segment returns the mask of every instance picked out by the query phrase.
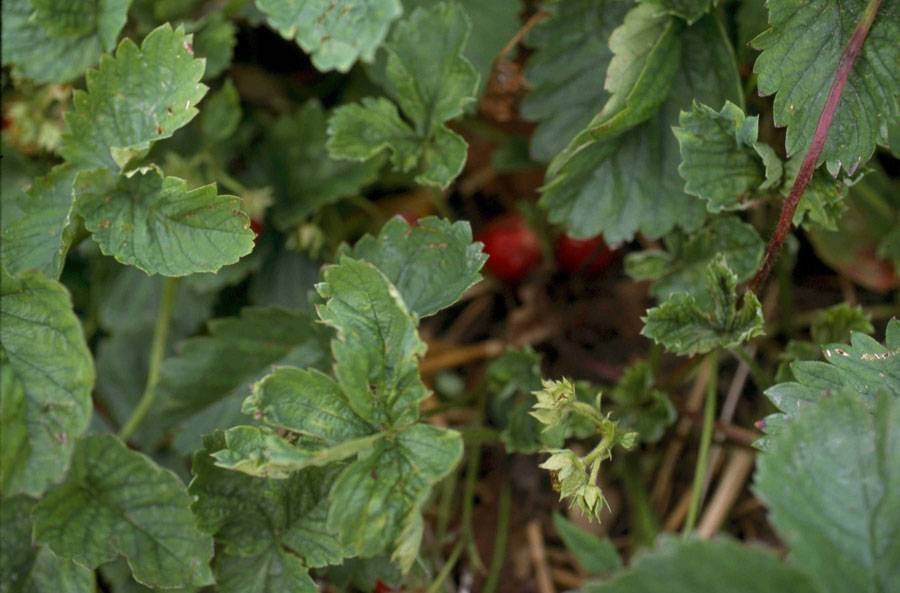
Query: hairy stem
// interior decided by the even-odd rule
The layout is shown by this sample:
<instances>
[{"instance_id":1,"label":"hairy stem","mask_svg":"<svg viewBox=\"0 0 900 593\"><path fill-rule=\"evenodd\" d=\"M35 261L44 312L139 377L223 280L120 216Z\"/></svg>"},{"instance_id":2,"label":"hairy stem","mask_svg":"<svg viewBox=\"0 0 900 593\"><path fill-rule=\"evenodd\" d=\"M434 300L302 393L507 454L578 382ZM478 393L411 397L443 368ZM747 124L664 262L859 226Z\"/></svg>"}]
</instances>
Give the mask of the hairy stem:
<instances>
[{"instance_id":1,"label":"hairy stem","mask_svg":"<svg viewBox=\"0 0 900 593\"><path fill-rule=\"evenodd\" d=\"M710 355L710 376L708 382L704 409L703 424L699 453L693 481L689 508L683 531L685 537L692 531L695 525L701 502L706 474L708 470L709 452L713 434L716 409L716 397L718 389L718 351L713 351Z\"/></svg>"},{"instance_id":2,"label":"hairy stem","mask_svg":"<svg viewBox=\"0 0 900 593\"><path fill-rule=\"evenodd\" d=\"M826 142L827 136L849 75L865 41L882 0L870 0L852 36L842 54L811 142L789 194L783 205L776 228L769 242L760 268L749 284L749 290L757 292L767 280L776 259L791 229L794 214L801 198L811 180Z\"/></svg>"},{"instance_id":3,"label":"hairy stem","mask_svg":"<svg viewBox=\"0 0 900 593\"><path fill-rule=\"evenodd\" d=\"M137 430L154 403L156 395L156 389L159 379L160 370L166 347L175 298L178 278L166 278L164 282L159 311L156 322L151 349L145 388L141 398L130 417L121 428L118 435L121 440L127 441Z\"/></svg>"}]
</instances>

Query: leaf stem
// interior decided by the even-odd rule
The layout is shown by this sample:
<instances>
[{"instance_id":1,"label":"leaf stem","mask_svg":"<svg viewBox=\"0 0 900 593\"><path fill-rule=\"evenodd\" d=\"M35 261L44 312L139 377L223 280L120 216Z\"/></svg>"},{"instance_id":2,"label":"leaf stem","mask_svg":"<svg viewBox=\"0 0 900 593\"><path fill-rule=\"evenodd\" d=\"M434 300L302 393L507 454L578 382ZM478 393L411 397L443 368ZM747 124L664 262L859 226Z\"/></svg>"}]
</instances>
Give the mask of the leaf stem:
<instances>
[{"instance_id":1,"label":"leaf stem","mask_svg":"<svg viewBox=\"0 0 900 593\"><path fill-rule=\"evenodd\" d=\"M712 440L716 409L716 399L718 388L718 351L714 350L709 356L710 364L710 373L707 388L700 446L692 488L689 508L683 531L684 537L688 536L695 526L703 492L703 488L708 467L710 445Z\"/></svg>"},{"instance_id":2,"label":"leaf stem","mask_svg":"<svg viewBox=\"0 0 900 593\"><path fill-rule=\"evenodd\" d=\"M152 406L155 400L161 365L165 352L171 320L173 312L178 278L165 278L159 310L155 326L151 349L145 388L140 400L129 418L119 431L118 435L121 440L126 442L137 430Z\"/></svg>"},{"instance_id":3,"label":"leaf stem","mask_svg":"<svg viewBox=\"0 0 900 593\"><path fill-rule=\"evenodd\" d=\"M500 493L498 505L496 531L488 575L481 593L494 593L497 587L506 556L511 503L511 488L508 482L504 482Z\"/></svg>"},{"instance_id":4,"label":"leaf stem","mask_svg":"<svg viewBox=\"0 0 900 593\"><path fill-rule=\"evenodd\" d=\"M457 563L465 541L461 539L457 543L452 550L450 555L441 570L427 590L427 593L438 593L441 589L444 583Z\"/></svg>"},{"instance_id":5,"label":"leaf stem","mask_svg":"<svg viewBox=\"0 0 900 593\"><path fill-rule=\"evenodd\" d=\"M812 177L826 143L828 133L850 73L861 50L881 4L881 0L869 0L861 18L852 36L843 51L811 142L789 194L783 205L777 226L769 242L760 268L749 284L749 290L757 292L766 281L782 246L790 232L795 211Z\"/></svg>"}]
</instances>

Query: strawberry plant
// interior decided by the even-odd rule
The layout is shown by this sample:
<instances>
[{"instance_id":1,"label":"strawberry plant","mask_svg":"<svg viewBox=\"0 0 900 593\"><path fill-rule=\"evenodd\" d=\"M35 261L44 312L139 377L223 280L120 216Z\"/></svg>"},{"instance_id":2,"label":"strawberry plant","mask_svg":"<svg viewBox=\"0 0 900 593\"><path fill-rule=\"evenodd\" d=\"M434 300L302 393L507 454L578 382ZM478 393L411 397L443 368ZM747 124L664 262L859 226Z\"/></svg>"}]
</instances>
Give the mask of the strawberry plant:
<instances>
[{"instance_id":1,"label":"strawberry plant","mask_svg":"<svg viewBox=\"0 0 900 593\"><path fill-rule=\"evenodd\" d=\"M239 593L440 592L900 592L900 186L900 0L355 0L7 0L2 7L2 178L0 215L0 593L120 593L156 591Z\"/></svg>"}]
</instances>

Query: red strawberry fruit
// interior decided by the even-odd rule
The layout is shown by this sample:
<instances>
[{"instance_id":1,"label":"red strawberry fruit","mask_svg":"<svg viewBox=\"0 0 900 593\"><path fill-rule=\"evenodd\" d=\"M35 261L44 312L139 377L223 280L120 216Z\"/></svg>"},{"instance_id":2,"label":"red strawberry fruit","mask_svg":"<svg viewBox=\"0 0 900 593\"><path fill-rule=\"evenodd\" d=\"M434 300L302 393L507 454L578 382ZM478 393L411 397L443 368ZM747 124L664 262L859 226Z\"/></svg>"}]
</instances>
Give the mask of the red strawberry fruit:
<instances>
[{"instance_id":1,"label":"red strawberry fruit","mask_svg":"<svg viewBox=\"0 0 900 593\"><path fill-rule=\"evenodd\" d=\"M484 250L489 256L485 267L498 279L508 282L517 282L522 280L542 262L542 254L538 238L519 214L505 216L491 223L476 238L484 244Z\"/></svg>"}]
</instances>

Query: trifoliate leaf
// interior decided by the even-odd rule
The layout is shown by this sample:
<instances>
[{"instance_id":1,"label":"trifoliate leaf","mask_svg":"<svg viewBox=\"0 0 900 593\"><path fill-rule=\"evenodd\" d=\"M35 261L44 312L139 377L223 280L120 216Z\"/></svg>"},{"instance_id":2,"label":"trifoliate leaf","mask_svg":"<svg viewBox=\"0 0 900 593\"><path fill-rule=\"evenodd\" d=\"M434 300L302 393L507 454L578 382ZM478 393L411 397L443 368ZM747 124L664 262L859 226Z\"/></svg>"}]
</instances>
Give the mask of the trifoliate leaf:
<instances>
[{"instance_id":1,"label":"trifoliate leaf","mask_svg":"<svg viewBox=\"0 0 900 593\"><path fill-rule=\"evenodd\" d=\"M792 219L793 225L802 226L807 230L818 228L835 231L847 207L844 200L846 196L849 183L844 180L835 179L823 171L816 171L803 194ZM787 197L799 171L802 160L799 156L788 160L785 164L785 182L782 187L781 194Z\"/></svg>"},{"instance_id":2,"label":"trifoliate leaf","mask_svg":"<svg viewBox=\"0 0 900 593\"><path fill-rule=\"evenodd\" d=\"M0 542L4 542L0 549L0 591L7 593L93 593L95 589L94 575L91 571L71 561L59 557L46 547L37 548L32 545L32 527L31 514L35 501L23 496L4 499L0 509Z\"/></svg>"},{"instance_id":3,"label":"trifoliate leaf","mask_svg":"<svg viewBox=\"0 0 900 593\"><path fill-rule=\"evenodd\" d=\"M216 467L210 454L225 447L225 438L221 432L204 437L204 448L193 455L193 478L188 491L196 499L192 507L201 528L212 535L221 550L214 564L218 585L237 592L237 582L254 583L248 591L270 592L302 590L310 580L306 568L337 563L349 553L328 530L325 524L328 510L327 496L336 477L338 468L312 468L294 474L286 480L260 479ZM273 565L283 565L286 569L281 581L274 580ZM299 564L299 572L290 566L295 562ZM275 581L283 588L275 588Z\"/></svg>"},{"instance_id":4,"label":"trifoliate leaf","mask_svg":"<svg viewBox=\"0 0 900 593\"><path fill-rule=\"evenodd\" d=\"M695 297L700 304L709 302L704 282L707 266L719 256L723 257L739 283L750 279L759 266L765 246L757 231L750 225L733 216L719 216L712 219L706 227L692 233L675 232L664 238L668 251L651 250L629 254L625 261L626 272L633 278L639 280L655 280L650 292L661 301L678 292L688 293Z\"/></svg>"},{"instance_id":5,"label":"trifoliate leaf","mask_svg":"<svg viewBox=\"0 0 900 593\"><path fill-rule=\"evenodd\" d=\"M339 535L340 542L365 556L389 550L405 572L416 557L423 529L419 510L434 483L450 472L461 456L462 443L458 433L416 423L419 402L428 393L418 373L418 358L424 351L424 343L418 338L415 319L408 311L398 291L380 271L370 263L342 256L339 264L326 267L318 290L325 303L316 308L322 321L337 331L332 343L335 379L313 370L280 369L259 383L243 408L262 423L279 429L239 426L225 432L225 448L211 454L217 466L253 475L285 479L309 467L333 466L337 462L349 460L331 491L328 527Z\"/></svg>"},{"instance_id":6,"label":"trifoliate leaf","mask_svg":"<svg viewBox=\"0 0 900 593\"><path fill-rule=\"evenodd\" d=\"M0 470L0 490L5 497L19 493L39 496L51 484L60 480L68 467L75 439L87 428L91 412L91 391L94 381L94 367L79 321L73 312L69 294L61 284L32 271L14 277L2 269L0 277L0 358L3 362L0 374L0 424L3 428Z\"/></svg>"},{"instance_id":7,"label":"trifoliate leaf","mask_svg":"<svg viewBox=\"0 0 900 593\"><path fill-rule=\"evenodd\" d=\"M202 60L193 58L190 48L191 38L181 29L174 30L166 24L150 32L139 47L129 39L122 40L114 56L103 56L97 70L90 71L86 78L87 91L75 91L72 109L66 115L67 128L63 136L62 155L79 169L102 168L118 173L133 159L145 155L154 141L169 137L197 114L196 104L202 99L207 89L199 82L203 75L204 65Z\"/></svg>"},{"instance_id":8,"label":"trifoliate leaf","mask_svg":"<svg viewBox=\"0 0 900 593\"><path fill-rule=\"evenodd\" d=\"M711 105L722 105L726 100L740 101L741 91L731 47L716 18L706 16L676 36L681 56L667 99L647 121L614 138L604 138L595 142L588 129L574 139L567 149L551 163L541 201L552 222L565 225L570 233L578 237L589 237L602 233L607 242L614 243L630 239L639 231L649 237L657 238L677 227L692 231L703 223L704 213L702 201L685 193L677 168L680 163L677 142L670 129L677 124L678 114L695 100Z\"/></svg>"},{"instance_id":9,"label":"trifoliate leaf","mask_svg":"<svg viewBox=\"0 0 900 593\"><path fill-rule=\"evenodd\" d=\"M806 574L782 562L773 554L757 546L748 546L726 538L709 540L683 539L669 536L661 539L654 550L639 555L628 569L603 582L588 585L583 588L584 593L645 593L660 591L671 593L695 593L701 590L705 593L772 593L777 592L814 593L818 591Z\"/></svg>"},{"instance_id":10,"label":"trifoliate leaf","mask_svg":"<svg viewBox=\"0 0 900 593\"><path fill-rule=\"evenodd\" d=\"M63 165L53 169L49 174L36 180L20 204L24 213L15 224L4 227L2 234L3 249L0 253L4 267L13 274L30 269L36 269L51 279L59 277L75 232L73 216L73 184L76 172L71 166Z\"/></svg>"},{"instance_id":11,"label":"trifoliate leaf","mask_svg":"<svg viewBox=\"0 0 900 593\"><path fill-rule=\"evenodd\" d=\"M200 435L238 424L243 417L240 413L241 402L250 392L250 385L258 380L276 364L309 367L322 365L327 355L327 336L321 325L314 323L307 314L279 308L248 308L243 309L239 317L209 321L207 335L188 339L179 346L177 355L166 360L161 371L160 392L164 402L162 414L168 424L181 425L183 429L176 438L176 446L186 452L200 447Z\"/></svg>"},{"instance_id":12,"label":"trifoliate leaf","mask_svg":"<svg viewBox=\"0 0 900 593\"><path fill-rule=\"evenodd\" d=\"M851 0L826 0L810 3L799 0L775 0L767 2L770 28L752 41L755 48L762 50L754 66L761 95L774 95L774 123L779 126L787 126L786 147L788 157L805 153L811 141L842 54L869 6L866 2ZM871 157L877 144L887 144L887 122L895 121L900 115L900 104L897 99L900 80L896 66L900 61L900 5L887 1L876 13L872 27L850 72L830 128L820 162L827 161L829 170L835 175L841 167L850 173Z\"/></svg>"},{"instance_id":13,"label":"trifoliate leaf","mask_svg":"<svg viewBox=\"0 0 900 593\"><path fill-rule=\"evenodd\" d=\"M453 223L436 217L421 218L411 227L402 217L394 217L383 226L377 237L367 235L358 241L348 252L353 258L365 260L375 265L395 286L408 309L419 318L427 317L455 303L465 290L481 279L479 271L487 259L480 243L473 243L470 225L463 221Z\"/></svg>"},{"instance_id":14,"label":"trifoliate leaf","mask_svg":"<svg viewBox=\"0 0 900 593\"><path fill-rule=\"evenodd\" d=\"M524 75L531 88L520 106L523 118L539 123L531 139L531 156L539 161L547 162L564 149L577 133L585 127L602 107L608 94L604 91L602 75L613 55L608 46L609 35L622 21L626 12L633 6L630 2L615 0L575 0L564 2L547 2L541 8L551 15L532 30L525 41L533 50L526 63Z\"/></svg>"},{"instance_id":15,"label":"trifoliate leaf","mask_svg":"<svg viewBox=\"0 0 900 593\"><path fill-rule=\"evenodd\" d=\"M821 591L832 593L851 591L893 591L900 580L900 513L900 403L897 392L889 396L885 389L873 384L872 391L881 392L876 404L849 389L836 391L812 404L804 406L767 441L766 452L760 456L754 489L769 510L769 518L789 547L789 562L813 576Z\"/></svg>"},{"instance_id":16,"label":"trifoliate leaf","mask_svg":"<svg viewBox=\"0 0 900 593\"><path fill-rule=\"evenodd\" d=\"M253 233L249 227L249 219L240 209L240 198L217 195L214 184L188 191L186 181L172 177L163 177L158 170L152 169L129 176L116 176L103 169L80 173L76 181L77 207L86 227L105 254L114 256L118 262L137 267L149 274L181 276L199 272L214 272L224 265L233 263L253 249Z\"/></svg>"},{"instance_id":17,"label":"trifoliate leaf","mask_svg":"<svg viewBox=\"0 0 900 593\"><path fill-rule=\"evenodd\" d=\"M173 474L160 468L146 456L130 450L112 435L95 435L78 440L72 460L72 466L65 482L47 493L35 508L35 539L51 548L56 554L92 568L122 555L128 559L135 579L148 586L169 587L212 584L213 580L208 564L213 551L211 538L196 529L190 507L191 500L185 488Z\"/></svg>"},{"instance_id":18,"label":"trifoliate leaf","mask_svg":"<svg viewBox=\"0 0 900 593\"><path fill-rule=\"evenodd\" d=\"M773 149L767 145L758 142L758 116L747 117L737 105L727 101L719 113L705 105L695 102L690 111L683 111L679 118L679 127L672 129L680 145L682 162L678 169L685 182L684 191L705 200L707 208L712 213L746 207L746 198L756 192L772 188L781 181L783 166Z\"/></svg>"},{"instance_id":19,"label":"trifoliate leaf","mask_svg":"<svg viewBox=\"0 0 900 593\"><path fill-rule=\"evenodd\" d=\"M383 159L375 158L358 162L334 159L328 156L325 146L327 140L326 127L326 113L317 101L309 101L294 113L279 117L268 132L264 147L265 160L263 164L274 187L277 200L273 210L273 224L281 230L288 230L304 222L323 207L348 197L358 195L362 188L374 181L383 163Z\"/></svg>"},{"instance_id":20,"label":"trifoliate leaf","mask_svg":"<svg viewBox=\"0 0 900 593\"><path fill-rule=\"evenodd\" d=\"M386 150L390 151L392 167L401 172L415 172L415 180L421 184L445 187L461 172L466 156L466 143L461 137L447 128L445 122L462 114L464 108L474 99L478 83L478 75L471 63L462 56L471 26L463 8L454 3L439 3L428 9L418 9L396 25L380 59L373 70L373 76L391 100L367 98L362 103L339 107L329 121L327 150L333 157L359 161L369 159ZM443 33L438 38L428 32L439 30Z\"/></svg>"},{"instance_id":21,"label":"trifoliate leaf","mask_svg":"<svg viewBox=\"0 0 900 593\"><path fill-rule=\"evenodd\" d=\"M270 25L279 31L283 37L293 40L310 55L313 65L320 71L336 70L346 73L357 60L372 62L376 50L383 41L392 22L401 15L403 8L399 0L256 0L256 5L266 16Z\"/></svg>"},{"instance_id":22,"label":"trifoliate leaf","mask_svg":"<svg viewBox=\"0 0 900 593\"><path fill-rule=\"evenodd\" d=\"M829 344L849 341L854 332L871 334L875 331L870 321L870 315L860 306L854 306L847 303L839 303L818 313L811 325L810 332L813 342L820 344Z\"/></svg>"},{"instance_id":23,"label":"trifoliate leaf","mask_svg":"<svg viewBox=\"0 0 900 593\"><path fill-rule=\"evenodd\" d=\"M237 41L236 37L237 29L235 25L222 14L218 12L213 12L202 22L202 26L194 33L193 48L196 56L205 59L206 63L203 79L208 80L215 78L230 66Z\"/></svg>"},{"instance_id":24,"label":"trifoliate leaf","mask_svg":"<svg viewBox=\"0 0 900 593\"><path fill-rule=\"evenodd\" d=\"M673 353L688 355L708 352L716 348L732 348L764 333L762 308L754 293L745 292L738 308L737 278L728 266L723 256L719 256L707 266L704 281L707 297L701 304L694 295L683 292L675 293L657 307L648 310L642 334L660 344Z\"/></svg>"},{"instance_id":25,"label":"trifoliate leaf","mask_svg":"<svg viewBox=\"0 0 900 593\"><path fill-rule=\"evenodd\" d=\"M631 9L625 16L623 23L612 32L609 38L609 47L613 55L606 72L605 88L611 96L601 110L578 137L583 140L574 142L576 147L588 138L595 140L614 137L647 120L667 98L680 61L681 44L678 37L679 26L675 20L663 14L649 4L640 4Z\"/></svg>"},{"instance_id":26,"label":"trifoliate leaf","mask_svg":"<svg viewBox=\"0 0 900 593\"><path fill-rule=\"evenodd\" d=\"M621 423L623 428L636 432L641 442L652 443L658 441L663 435L665 431L676 419L675 409L666 393L654 387L654 379L651 367L647 362L643 361L631 365L624 372L619 382L611 392L610 396L615 405L615 416Z\"/></svg>"},{"instance_id":27,"label":"trifoliate leaf","mask_svg":"<svg viewBox=\"0 0 900 593\"><path fill-rule=\"evenodd\" d=\"M204 104L204 108L200 116L199 122L201 131L208 140L213 143L225 141L235 132L240 122L242 114L239 95L232 81L228 78L218 91L211 94Z\"/></svg>"},{"instance_id":28,"label":"trifoliate leaf","mask_svg":"<svg viewBox=\"0 0 900 593\"><path fill-rule=\"evenodd\" d=\"M597 576L604 575L621 567L622 561L616 548L608 538L601 538L583 529L559 513L553 513L553 523L557 533L579 566L590 576Z\"/></svg>"},{"instance_id":29,"label":"trifoliate leaf","mask_svg":"<svg viewBox=\"0 0 900 593\"><path fill-rule=\"evenodd\" d=\"M362 555L371 555L391 547L402 534L403 527L425 502L432 486L452 470L462 456L463 446L459 433L422 424L418 424L399 433L393 441L383 440L341 472L332 490L328 526L339 533L343 542L350 545ZM418 541L413 548L418 549ZM409 569L409 563L403 569Z\"/></svg>"},{"instance_id":30,"label":"trifoliate leaf","mask_svg":"<svg viewBox=\"0 0 900 593\"><path fill-rule=\"evenodd\" d=\"M850 344L831 344L824 347L825 362L815 361L802 361L793 363L790 368L796 381L778 384L765 391L767 397L788 417L792 417L805 406L826 399L830 394L842 391L858 394L869 406L873 406L879 393L884 392L895 398L900 397L900 322L894 319L889 322L884 345L862 333L850 332Z\"/></svg>"},{"instance_id":31,"label":"trifoliate leaf","mask_svg":"<svg viewBox=\"0 0 900 593\"><path fill-rule=\"evenodd\" d=\"M425 352L425 345L418 336L415 322L397 290L378 269L368 262L342 257L338 265L326 267L323 272L323 282L316 287L326 303L318 307L318 313L323 322L335 329L337 334L331 345L335 361L334 374L351 408L364 420L375 426L405 424L418 418L418 404L429 393L419 377L418 358Z\"/></svg>"},{"instance_id":32,"label":"trifoliate leaf","mask_svg":"<svg viewBox=\"0 0 900 593\"><path fill-rule=\"evenodd\" d=\"M86 69L95 64L102 52L111 50L126 21L130 0L9 0L2 4L2 53L4 65L13 65L22 75L39 83L52 82L67 82L83 74Z\"/></svg>"}]
</instances>

